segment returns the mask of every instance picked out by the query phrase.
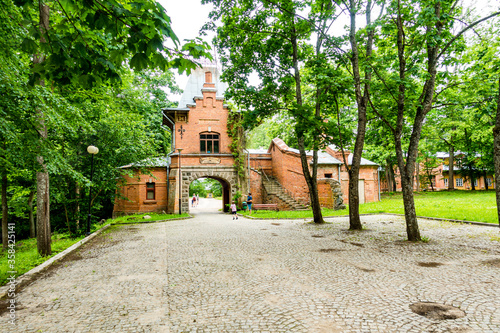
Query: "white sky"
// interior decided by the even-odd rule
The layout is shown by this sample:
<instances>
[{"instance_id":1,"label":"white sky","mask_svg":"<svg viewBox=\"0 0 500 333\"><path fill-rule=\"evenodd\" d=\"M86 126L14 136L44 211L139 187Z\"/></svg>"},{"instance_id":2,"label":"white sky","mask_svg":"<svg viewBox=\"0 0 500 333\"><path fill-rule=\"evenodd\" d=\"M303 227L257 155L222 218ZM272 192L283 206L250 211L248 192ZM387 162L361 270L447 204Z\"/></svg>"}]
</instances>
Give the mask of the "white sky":
<instances>
[{"instance_id":1,"label":"white sky","mask_svg":"<svg viewBox=\"0 0 500 333\"><path fill-rule=\"evenodd\" d=\"M163 5L171 19L173 30L181 42L185 39L192 39L200 36L199 31L205 23L209 21L209 14L213 7L211 4L206 5L202 5L200 0L156 0ZM179 76L176 72L176 84L182 89L184 89L187 83L188 77L185 73ZM172 95L168 97L173 101L179 101L181 96L179 95ZM207 42L211 44L212 35L210 36L204 36L203 39Z\"/></svg>"},{"instance_id":2,"label":"white sky","mask_svg":"<svg viewBox=\"0 0 500 333\"><path fill-rule=\"evenodd\" d=\"M172 21L172 27L180 41L187 39L192 39L199 36L199 31L204 24L210 19L208 17L213 5L202 5L200 0L156 0L163 5ZM477 14L483 16L487 13L500 9L500 0L463 0L465 7L475 8ZM176 74L176 81L178 86L183 90L186 86L188 78L186 74L180 75ZM202 37L204 40L211 44L212 35ZM176 101L180 101L180 95L170 96L171 100Z\"/></svg>"}]
</instances>

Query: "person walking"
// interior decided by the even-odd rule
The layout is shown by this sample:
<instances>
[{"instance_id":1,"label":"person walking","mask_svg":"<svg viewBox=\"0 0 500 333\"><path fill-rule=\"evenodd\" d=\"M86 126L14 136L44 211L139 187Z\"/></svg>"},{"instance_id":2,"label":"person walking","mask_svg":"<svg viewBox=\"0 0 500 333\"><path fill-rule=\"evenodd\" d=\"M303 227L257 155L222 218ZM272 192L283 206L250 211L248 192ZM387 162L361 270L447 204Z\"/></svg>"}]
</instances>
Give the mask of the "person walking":
<instances>
[{"instance_id":1,"label":"person walking","mask_svg":"<svg viewBox=\"0 0 500 333\"><path fill-rule=\"evenodd\" d=\"M253 199L251 194L249 191L247 198L247 205L249 212L250 216L252 212L252 199Z\"/></svg>"},{"instance_id":2,"label":"person walking","mask_svg":"<svg viewBox=\"0 0 500 333\"><path fill-rule=\"evenodd\" d=\"M196 203L196 196L197 195L193 194L192 203L192 207L195 207Z\"/></svg>"},{"instance_id":3,"label":"person walking","mask_svg":"<svg viewBox=\"0 0 500 333\"><path fill-rule=\"evenodd\" d=\"M238 219L237 212L237 208L235 202L233 201L232 205L230 207L232 212L233 218L233 220Z\"/></svg>"}]
</instances>

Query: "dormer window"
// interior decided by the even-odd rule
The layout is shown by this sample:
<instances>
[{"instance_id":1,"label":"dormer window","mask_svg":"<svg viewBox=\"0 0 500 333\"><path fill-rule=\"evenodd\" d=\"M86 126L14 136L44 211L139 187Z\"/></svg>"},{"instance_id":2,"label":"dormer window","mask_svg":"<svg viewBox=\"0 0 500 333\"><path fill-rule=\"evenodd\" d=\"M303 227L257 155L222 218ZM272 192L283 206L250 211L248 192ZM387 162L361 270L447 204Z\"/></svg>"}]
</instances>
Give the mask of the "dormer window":
<instances>
[{"instance_id":1,"label":"dormer window","mask_svg":"<svg viewBox=\"0 0 500 333\"><path fill-rule=\"evenodd\" d=\"M219 134L206 132L200 134L200 153L204 153L208 154L213 153L219 153L219 142L220 138Z\"/></svg>"}]
</instances>

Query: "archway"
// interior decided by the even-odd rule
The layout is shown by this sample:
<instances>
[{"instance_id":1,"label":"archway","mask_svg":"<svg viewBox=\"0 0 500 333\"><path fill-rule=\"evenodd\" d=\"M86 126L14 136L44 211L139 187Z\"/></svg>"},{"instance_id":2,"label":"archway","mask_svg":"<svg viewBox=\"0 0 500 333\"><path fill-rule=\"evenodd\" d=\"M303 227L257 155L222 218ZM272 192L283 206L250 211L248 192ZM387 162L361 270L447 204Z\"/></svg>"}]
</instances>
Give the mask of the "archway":
<instances>
[{"instance_id":1,"label":"archway","mask_svg":"<svg viewBox=\"0 0 500 333\"><path fill-rule=\"evenodd\" d=\"M183 211L189 211L190 206L189 189L190 184L196 179L205 178L215 179L221 183L222 187L222 199L223 211L225 212L229 211L228 203L230 204L232 197L236 194L237 188L237 181L238 175L236 169L231 166L224 167L220 166L216 167L189 167L183 168L182 175L183 182L182 185L182 203Z\"/></svg>"},{"instance_id":2,"label":"archway","mask_svg":"<svg viewBox=\"0 0 500 333\"><path fill-rule=\"evenodd\" d=\"M193 180L189 185L190 211L196 212L193 208L193 196L197 195L202 203L203 208L216 207L216 209L226 211L228 210L227 206L230 202L230 184L225 180L218 177L204 177ZM201 203L197 202L196 208ZM212 200L205 200L207 199L214 199Z\"/></svg>"}]
</instances>

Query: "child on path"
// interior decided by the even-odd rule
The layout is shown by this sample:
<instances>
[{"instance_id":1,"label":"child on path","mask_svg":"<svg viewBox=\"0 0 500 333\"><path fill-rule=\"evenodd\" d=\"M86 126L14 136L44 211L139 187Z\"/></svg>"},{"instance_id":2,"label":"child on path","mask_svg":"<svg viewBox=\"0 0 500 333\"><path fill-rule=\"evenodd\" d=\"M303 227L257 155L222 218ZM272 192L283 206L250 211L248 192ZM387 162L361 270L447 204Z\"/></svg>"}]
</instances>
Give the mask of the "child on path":
<instances>
[{"instance_id":1,"label":"child on path","mask_svg":"<svg viewBox=\"0 0 500 333\"><path fill-rule=\"evenodd\" d=\"M238 218L237 214L236 216L237 212L237 208L235 203L234 201L230 207L233 215L233 220L235 219L239 219Z\"/></svg>"}]
</instances>

